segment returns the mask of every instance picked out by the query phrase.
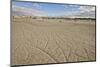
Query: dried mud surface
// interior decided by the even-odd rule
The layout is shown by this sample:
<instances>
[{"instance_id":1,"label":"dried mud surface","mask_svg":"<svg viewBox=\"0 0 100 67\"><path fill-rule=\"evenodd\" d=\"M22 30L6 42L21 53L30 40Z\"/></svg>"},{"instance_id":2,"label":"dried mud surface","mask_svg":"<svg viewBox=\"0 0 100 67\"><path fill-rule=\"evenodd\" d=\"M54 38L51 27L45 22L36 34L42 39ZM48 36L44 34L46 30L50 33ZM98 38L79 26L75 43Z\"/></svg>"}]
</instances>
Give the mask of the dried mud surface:
<instances>
[{"instance_id":1,"label":"dried mud surface","mask_svg":"<svg viewBox=\"0 0 100 67\"><path fill-rule=\"evenodd\" d=\"M13 18L12 21L14 21L10 24L12 24L12 33L11 31L12 37L12 54L12 65L19 65L36 64L54 63L70 62L85 61L91 61L95 60L95 27L95 23L94 21L84 20L66 20L48 19L43 19L41 20L28 18L24 19L20 18Z\"/></svg>"}]
</instances>

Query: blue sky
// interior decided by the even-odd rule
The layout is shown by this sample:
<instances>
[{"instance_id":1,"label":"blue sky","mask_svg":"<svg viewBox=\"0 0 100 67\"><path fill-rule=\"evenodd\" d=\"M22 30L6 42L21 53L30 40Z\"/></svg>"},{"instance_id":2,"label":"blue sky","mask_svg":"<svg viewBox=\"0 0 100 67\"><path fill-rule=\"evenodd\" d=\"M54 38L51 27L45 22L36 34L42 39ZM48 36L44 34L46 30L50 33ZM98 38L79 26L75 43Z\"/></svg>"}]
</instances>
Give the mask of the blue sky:
<instances>
[{"instance_id":1,"label":"blue sky","mask_svg":"<svg viewBox=\"0 0 100 67\"><path fill-rule=\"evenodd\" d=\"M14 1L12 3L12 12L17 14L13 14L15 15L19 14L20 16L22 12L22 15L30 15L45 16L53 16L56 17L54 16L62 17L60 16L66 17L64 16L69 17L93 17L94 19L95 15L95 7L91 6L84 6L68 4L64 5L66 4L61 4L47 3L40 3L32 2L34 3L30 2L22 2L18 1L20 2ZM27 14L24 14L25 13Z\"/></svg>"}]
</instances>

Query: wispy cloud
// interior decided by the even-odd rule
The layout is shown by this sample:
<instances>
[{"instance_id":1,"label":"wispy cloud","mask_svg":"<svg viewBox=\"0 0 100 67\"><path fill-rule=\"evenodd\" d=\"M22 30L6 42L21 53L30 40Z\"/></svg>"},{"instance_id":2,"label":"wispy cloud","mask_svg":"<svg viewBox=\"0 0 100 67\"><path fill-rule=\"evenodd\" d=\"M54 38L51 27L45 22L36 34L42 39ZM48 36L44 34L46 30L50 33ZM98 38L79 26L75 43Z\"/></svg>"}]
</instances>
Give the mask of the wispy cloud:
<instances>
[{"instance_id":1,"label":"wispy cloud","mask_svg":"<svg viewBox=\"0 0 100 67\"><path fill-rule=\"evenodd\" d=\"M12 15L25 16L41 16L45 14L44 12L38 9L37 8L41 7L37 4L33 4L33 7L37 7L35 8L31 8L25 7L28 5L26 4L22 5L24 6L15 5L13 2L12 9Z\"/></svg>"},{"instance_id":2,"label":"wispy cloud","mask_svg":"<svg viewBox=\"0 0 100 67\"><path fill-rule=\"evenodd\" d=\"M93 6L80 6L79 11L80 9L80 14L79 12L78 16L82 17L95 18L95 7Z\"/></svg>"},{"instance_id":3,"label":"wispy cloud","mask_svg":"<svg viewBox=\"0 0 100 67\"><path fill-rule=\"evenodd\" d=\"M71 12L70 17L75 17L88 18L95 18L95 6L88 6L84 5L86 6L79 6L77 10Z\"/></svg>"},{"instance_id":4,"label":"wispy cloud","mask_svg":"<svg viewBox=\"0 0 100 67\"><path fill-rule=\"evenodd\" d=\"M56 16L60 17L58 16L62 17L60 16L67 17L76 17L91 18L95 18L95 6L90 6L84 5L86 6L80 5L75 5L71 4L73 5L69 4L54 4L42 3L38 3L24 2L13 2L12 9L13 15L21 15L36 16L53 16L58 17Z\"/></svg>"},{"instance_id":5,"label":"wispy cloud","mask_svg":"<svg viewBox=\"0 0 100 67\"><path fill-rule=\"evenodd\" d=\"M18 6L13 5L12 10L13 14L12 15L25 16L40 16L44 15L44 12L36 9L27 8Z\"/></svg>"},{"instance_id":6,"label":"wispy cloud","mask_svg":"<svg viewBox=\"0 0 100 67\"><path fill-rule=\"evenodd\" d=\"M43 7L38 3L33 3L33 7L38 8L36 9L41 9Z\"/></svg>"},{"instance_id":7,"label":"wispy cloud","mask_svg":"<svg viewBox=\"0 0 100 67\"><path fill-rule=\"evenodd\" d=\"M83 12L88 12L95 11L95 7L93 6L80 6L79 10Z\"/></svg>"}]
</instances>

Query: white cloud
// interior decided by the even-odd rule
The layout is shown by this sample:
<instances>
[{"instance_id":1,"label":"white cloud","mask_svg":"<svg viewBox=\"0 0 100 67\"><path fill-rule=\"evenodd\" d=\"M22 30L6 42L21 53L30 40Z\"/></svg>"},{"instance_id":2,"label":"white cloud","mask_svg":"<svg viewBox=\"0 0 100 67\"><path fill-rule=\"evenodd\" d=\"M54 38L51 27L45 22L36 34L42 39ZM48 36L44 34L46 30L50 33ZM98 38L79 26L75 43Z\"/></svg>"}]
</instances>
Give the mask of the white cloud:
<instances>
[{"instance_id":1,"label":"white cloud","mask_svg":"<svg viewBox=\"0 0 100 67\"><path fill-rule=\"evenodd\" d=\"M83 12L88 12L95 11L95 7L93 6L80 6L79 10Z\"/></svg>"},{"instance_id":2,"label":"white cloud","mask_svg":"<svg viewBox=\"0 0 100 67\"><path fill-rule=\"evenodd\" d=\"M80 9L80 13L78 15L81 17L86 17L91 18L95 18L95 7L93 6L80 6L79 11Z\"/></svg>"},{"instance_id":3,"label":"white cloud","mask_svg":"<svg viewBox=\"0 0 100 67\"><path fill-rule=\"evenodd\" d=\"M12 15L17 15L24 16L22 15L31 16L40 16L44 14L45 13L39 10L34 8L35 9L24 7L13 5L12 8Z\"/></svg>"},{"instance_id":4,"label":"white cloud","mask_svg":"<svg viewBox=\"0 0 100 67\"><path fill-rule=\"evenodd\" d=\"M74 17L87 18L95 18L95 6L79 6L78 11L74 11L76 12L72 11L72 15L71 13L70 17Z\"/></svg>"},{"instance_id":5,"label":"white cloud","mask_svg":"<svg viewBox=\"0 0 100 67\"><path fill-rule=\"evenodd\" d=\"M40 9L43 7L38 3L33 3L33 7L37 7L35 8Z\"/></svg>"},{"instance_id":6,"label":"white cloud","mask_svg":"<svg viewBox=\"0 0 100 67\"><path fill-rule=\"evenodd\" d=\"M70 17L77 17L90 18L95 18L95 6L81 5L73 5L67 4L69 5L60 5L67 9L71 9L68 11L63 11L66 12L65 16Z\"/></svg>"}]
</instances>

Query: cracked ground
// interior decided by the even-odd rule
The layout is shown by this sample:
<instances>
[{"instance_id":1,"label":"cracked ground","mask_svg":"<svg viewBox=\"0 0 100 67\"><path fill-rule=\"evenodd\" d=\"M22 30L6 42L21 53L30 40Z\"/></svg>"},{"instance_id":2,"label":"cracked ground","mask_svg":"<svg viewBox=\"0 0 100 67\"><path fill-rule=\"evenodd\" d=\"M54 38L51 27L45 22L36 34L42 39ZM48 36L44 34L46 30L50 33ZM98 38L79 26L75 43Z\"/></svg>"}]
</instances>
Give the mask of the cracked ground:
<instances>
[{"instance_id":1,"label":"cracked ground","mask_svg":"<svg viewBox=\"0 0 100 67\"><path fill-rule=\"evenodd\" d=\"M12 52L11 50L12 58L12 65L19 65L36 64L54 63L70 62L85 61L92 61L96 60L95 57L95 25L95 21L87 20L73 20L55 19L43 19L41 20L29 18L13 18L12 26L12 45Z\"/></svg>"}]
</instances>

